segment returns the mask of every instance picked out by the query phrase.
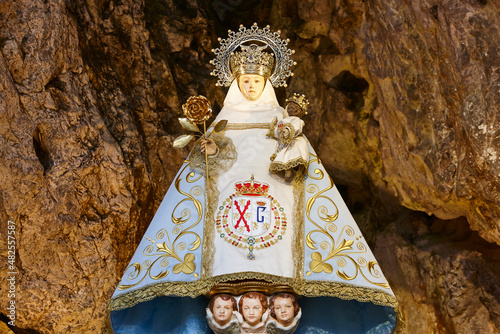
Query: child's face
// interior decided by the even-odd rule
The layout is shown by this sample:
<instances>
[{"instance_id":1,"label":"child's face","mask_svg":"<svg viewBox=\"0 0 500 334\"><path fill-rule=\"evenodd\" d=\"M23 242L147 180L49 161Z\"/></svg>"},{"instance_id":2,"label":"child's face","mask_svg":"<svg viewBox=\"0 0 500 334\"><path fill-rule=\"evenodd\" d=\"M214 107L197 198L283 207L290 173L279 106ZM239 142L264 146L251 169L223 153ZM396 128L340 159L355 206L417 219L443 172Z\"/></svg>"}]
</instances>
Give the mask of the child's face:
<instances>
[{"instance_id":1,"label":"child's face","mask_svg":"<svg viewBox=\"0 0 500 334\"><path fill-rule=\"evenodd\" d=\"M243 317L248 324L252 326L254 326L260 323L262 316L263 312L263 308L259 299L255 298L256 299L245 298L243 301L242 305L242 309Z\"/></svg>"},{"instance_id":2,"label":"child's face","mask_svg":"<svg viewBox=\"0 0 500 334\"><path fill-rule=\"evenodd\" d=\"M293 321L294 315L294 306L292 301L291 298L286 298L278 297L274 302L274 312L279 323L285 326L289 325Z\"/></svg>"},{"instance_id":3,"label":"child's face","mask_svg":"<svg viewBox=\"0 0 500 334\"><path fill-rule=\"evenodd\" d=\"M303 116L303 112L301 108L297 103L293 102L289 102L286 106L286 110L289 116L293 116L301 118Z\"/></svg>"},{"instance_id":4,"label":"child's face","mask_svg":"<svg viewBox=\"0 0 500 334\"><path fill-rule=\"evenodd\" d=\"M213 309L213 314L216 321L220 326L227 324L230 320L232 315L233 309L233 304L231 300L226 301L221 298L217 298L214 302Z\"/></svg>"}]
</instances>

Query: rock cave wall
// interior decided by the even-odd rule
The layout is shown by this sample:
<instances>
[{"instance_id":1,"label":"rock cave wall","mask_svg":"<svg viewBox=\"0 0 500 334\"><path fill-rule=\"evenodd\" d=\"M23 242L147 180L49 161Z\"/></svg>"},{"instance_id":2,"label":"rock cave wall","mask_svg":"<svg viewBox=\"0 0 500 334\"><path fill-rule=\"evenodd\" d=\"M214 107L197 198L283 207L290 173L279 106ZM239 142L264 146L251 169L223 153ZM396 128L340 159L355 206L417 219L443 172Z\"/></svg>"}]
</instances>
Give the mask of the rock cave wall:
<instances>
[{"instance_id":1,"label":"rock cave wall","mask_svg":"<svg viewBox=\"0 0 500 334\"><path fill-rule=\"evenodd\" d=\"M215 87L209 63L217 38L242 24L270 25L291 40L297 63L288 87L277 92L280 99L293 92L305 93L311 103L305 131L344 197L375 254L400 303L408 333L495 333L500 331L500 107L499 2L487 0L395 0L379 1L341 0L285 1L201 0L115 0L8 0L0 2L0 195L1 257L7 259L6 234L8 220L16 223L17 258L16 325L33 333L99 333L107 303L172 179L189 151L172 149L172 140L183 132L176 119L181 115L181 104L191 95L205 94L218 112L224 99L224 89ZM2 292L7 273L7 263L0 262ZM1 293L0 312L6 316L7 294Z\"/></svg>"}]
</instances>

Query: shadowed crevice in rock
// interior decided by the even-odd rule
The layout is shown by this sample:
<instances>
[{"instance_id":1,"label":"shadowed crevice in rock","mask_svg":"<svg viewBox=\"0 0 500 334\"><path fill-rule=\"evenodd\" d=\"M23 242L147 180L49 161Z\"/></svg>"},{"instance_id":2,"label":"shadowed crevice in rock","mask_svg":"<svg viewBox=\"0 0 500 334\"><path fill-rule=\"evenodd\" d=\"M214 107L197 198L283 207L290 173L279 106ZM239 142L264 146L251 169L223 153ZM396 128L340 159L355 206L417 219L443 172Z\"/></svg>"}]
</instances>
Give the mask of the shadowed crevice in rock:
<instances>
[{"instance_id":1,"label":"shadowed crevice in rock","mask_svg":"<svg viewBox=\"0 0 500 334\"><path fill-rule=\"evenodd\" d=\"M346 108L352 111L357 111L361 110L364 106L364 100L363 93L368 89L369 85L367 81L363 78L359 78L355 76L349 71L342 71L329 82L329 86L342 92L343 92L350 101Z\"/></svg>"},{"instance_id":2,"label":"shadowed crevice in rock","mask_svg":"<svg viewBox=\"0 0 500 334\"><path fill-rule=\"evenodd\" d=\"M44 169L44 174L49 171L53 164L50 154L48 150L45 145L42 131L38 125L33 132L33 146L37 157L40 163Z\"/></svg>"},{"instance_id":3,"label":"shadowed crevice in rock","mask_svg":"<svg viewBox=\"0 0 500 334\"><path fill-rule=\"evenodd\" d=\"M500 250L496 245L481 239L478 233L471 230L466 219L462 218L451 221L445 221L424 214L416 215L405 209L399 211L398 217L377 234L375 253L378 257L382 268L391 268L391 272L386 275L390 283L396 286L395 293L401 303L403 312L408 320L412 317L412 313L425 314L434 325L426 325L416 320L407 322L407 333L427 332L430 326L435 326L443 332L452 333L494 333L500 324L498 308L500 303L500 291L497 274L500 269ZM412 299L412 303L403 303L408 298Z\"/></svg>"},{"instance_id":4,"label":"shadowed crevice in rock","mask_svg":"<svg viewBox=\"0 0 500 334\"><path fill-rule=\"evenodd\" d=\"M437 20L439 19L439 6L437 5L435 5L429 8L429 12L434 19Z\"/></svg>"},{"instance_id":5,"label":"shadowed crevice in rock","mask_svg":"<svg viewBox=\"0 0 500 334\"><path fill-rule=\"evenodd\" d=\"M24 329L17 326L9 326L7 325L9 321L11 321L7 316L2 313L0 313L0 322L2 322L6 324L11 331L10 333L19 334L42 334L42 333L33 329ZM9 332L3 332L2 330L2 334L9 334ZM4 329L5 328L0 328L0 330ZM13 322L16 323L18 322Z\"/></svg>"},{"instance_id":6,"label":"shadowed crevice in rock","mask_svg":"<svg viewBox=\"0 0 500 334\"><path fill-rule=\"evenodd\" d=\"M362 93L367 89L369 85L367 81L362 78L358 78L348 71L343 71L329 82L330 86L338 90L348 92L353 92Z\"/></svg>"}]
</instances>

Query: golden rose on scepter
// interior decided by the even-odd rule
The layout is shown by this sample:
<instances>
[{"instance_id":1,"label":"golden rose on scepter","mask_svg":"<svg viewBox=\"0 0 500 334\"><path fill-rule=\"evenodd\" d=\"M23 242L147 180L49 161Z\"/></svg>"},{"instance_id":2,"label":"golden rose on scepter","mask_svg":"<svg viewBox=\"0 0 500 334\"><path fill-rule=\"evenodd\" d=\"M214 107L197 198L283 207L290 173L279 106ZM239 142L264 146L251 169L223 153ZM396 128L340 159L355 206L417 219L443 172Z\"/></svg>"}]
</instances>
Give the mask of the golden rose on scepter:
<instances>
[{"instance_id":1,"label":"golden rose on scepter","mask_svg":"<svg viewBox=\"0 0 500 334\"><path fill-rule=\"evenodd\" d=\"M212 109L210 103L206 97L201 95L197 96L193 96L189 97L185 104L182 105L183 112L186 118L179 118L179 121L182 127L187 130L200 133L203 138L207 139L210 135L207 136L206 131L206 121L212 116ZM187 145L196 135L191 134L187 135L182 135L175 139L173 145L176 148L181 148ZM228 121L222 120L215 126L213 131L217 132L222 131L225 127ZM208 145L207 141L205 141L205 152L206 177L208 180L208 154L206 145ZM197 124L203 124L203 132L200 131Z\"/></svg>"}]
</instances>

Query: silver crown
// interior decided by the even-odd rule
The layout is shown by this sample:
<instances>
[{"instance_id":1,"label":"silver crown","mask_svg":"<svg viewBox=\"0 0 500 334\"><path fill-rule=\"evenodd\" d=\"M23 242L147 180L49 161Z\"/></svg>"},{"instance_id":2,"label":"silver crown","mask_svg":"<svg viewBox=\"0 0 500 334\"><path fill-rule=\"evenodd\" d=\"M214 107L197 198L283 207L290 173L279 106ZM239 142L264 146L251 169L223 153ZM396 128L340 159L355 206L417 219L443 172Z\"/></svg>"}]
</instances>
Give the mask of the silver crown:
<instances>
[{"instance_id":1,"label":"silver crown","mask_svg":"<svg viewBox=\"0 0 500 334\"><path fill-rule=\"evenodd\" d=\"M287 86L286 79L294 74L288 69L293 65L297 64L290 59L290 55L296 52L287 47L289 39L284 40L280 38L280 31L275 32L271 32L269 25L261 29L258 28L257 23L248 29L241 25L238 32L228 31L228 39L223 39L219 37L220 47L212 50L217 57L209 62L216 67L210 74L218 77L217 86L230 86L231 82L240 74L238 71L233 72L231 68L231 57L235 55L234 52L240 45L244 51L248 46L242 45L247 42L256 41L262 43L270 47L274 54L275 64L273 72L269 77L270 82L274 87ZM265 69L266 65L259 63L261 68ZM233 69L238 69L238 66ZM259 48L263 49L265 46Z\"/></svg>"}]
</instances>

